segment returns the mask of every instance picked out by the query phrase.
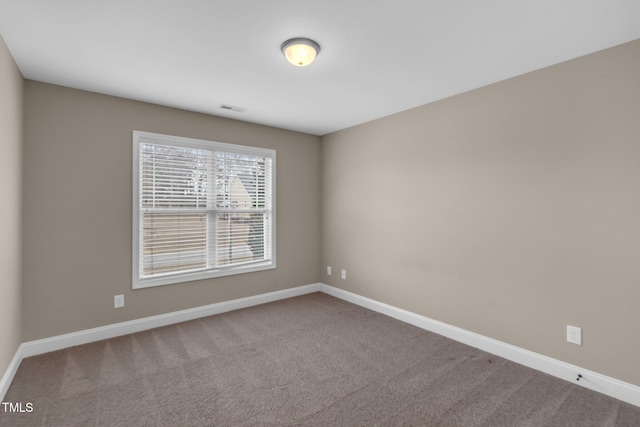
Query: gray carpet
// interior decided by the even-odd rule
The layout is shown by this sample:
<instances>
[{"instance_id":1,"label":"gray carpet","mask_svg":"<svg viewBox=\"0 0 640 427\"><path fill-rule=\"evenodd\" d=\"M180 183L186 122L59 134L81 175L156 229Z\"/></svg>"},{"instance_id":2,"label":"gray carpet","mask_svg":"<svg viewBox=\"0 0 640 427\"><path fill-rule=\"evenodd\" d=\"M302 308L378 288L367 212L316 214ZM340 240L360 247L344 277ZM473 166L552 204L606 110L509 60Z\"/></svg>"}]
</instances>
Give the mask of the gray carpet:
<instances>
[{"instance_id":1,"label":"gray carpet","mask_svg":"<svg viewBox=\"0 0 640 427\"><path fill-rule=\"evenodd\" d=\"M640 408L599 394L321 293L316 293L24 359L4 400L5 402L32 402L32 413L5 413L0 409L0 426L158 426L311 425L334 426L344 425L489 426L640 426Z\"/></svg>"}]
</instances>

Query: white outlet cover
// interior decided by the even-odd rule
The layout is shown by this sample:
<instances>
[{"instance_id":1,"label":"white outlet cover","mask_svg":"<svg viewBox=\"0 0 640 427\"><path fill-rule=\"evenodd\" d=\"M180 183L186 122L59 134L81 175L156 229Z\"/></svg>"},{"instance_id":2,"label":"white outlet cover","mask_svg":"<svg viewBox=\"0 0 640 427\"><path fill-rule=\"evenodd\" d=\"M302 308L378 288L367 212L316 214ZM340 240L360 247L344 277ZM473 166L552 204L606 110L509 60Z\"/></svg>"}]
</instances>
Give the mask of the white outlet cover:
<instances>
[{"instance_id":1,"label":"white outlet cover","mask_svg":"<svg viewBox=\"0 0 640 427\"><path fill-rule=\"evenodd\" d=\"M582 345L582 329L579 327L568 325L567 326L567 342L572 343L578 345Z\"/></svg>"},{"instance_id":2,"label":"white outlet cover","mask_svg":"<svg viewBox=\"0 0 640 427\"><path fill-rule=\"evenodd\" d=\"M342 269L341 272L341 278L344 280L346 280L346 277L347 273L345 269Z\"/></svg>"},{"instance_id":3,"label":"white outlet cover","mask_svg":"<svg viewBox=\"0 0 640 427\"><path fill-rule=\"evenodd\" d=\"M124 307L124 295L115 295L114 298L114 308L120 308Z\"/></svg>"},{"instance_id":4,"label":"white outlet cover","mask_svg":"<svg viewBox=\"0 0 640 427\"><path fill-rule=\"evenodd\" d=\"M327 266L327 275L332 275L332 268L331 266Z\"/></svg>"}]
</instances>

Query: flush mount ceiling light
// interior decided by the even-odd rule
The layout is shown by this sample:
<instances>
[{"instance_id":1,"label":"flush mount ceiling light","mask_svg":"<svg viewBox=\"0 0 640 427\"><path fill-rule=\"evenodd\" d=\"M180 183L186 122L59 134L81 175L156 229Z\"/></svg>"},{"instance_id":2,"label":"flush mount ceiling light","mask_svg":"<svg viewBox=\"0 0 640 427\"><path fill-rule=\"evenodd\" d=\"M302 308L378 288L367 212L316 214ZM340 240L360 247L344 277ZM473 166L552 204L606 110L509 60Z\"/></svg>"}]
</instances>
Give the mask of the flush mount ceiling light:
<instances>
[{"instance_id":1,"label":"flush mount ceiling light","mask_svg":"<svg viewBox=\"0 0 640 427\"><path fill-rule=\"evenodd\" d=\"M286 41L281 45L281 49L288 61L295 66L307 66L313 62L320 51L320 46L315 41L305 38L293 38Z\"/></svg>"}]
</instances>

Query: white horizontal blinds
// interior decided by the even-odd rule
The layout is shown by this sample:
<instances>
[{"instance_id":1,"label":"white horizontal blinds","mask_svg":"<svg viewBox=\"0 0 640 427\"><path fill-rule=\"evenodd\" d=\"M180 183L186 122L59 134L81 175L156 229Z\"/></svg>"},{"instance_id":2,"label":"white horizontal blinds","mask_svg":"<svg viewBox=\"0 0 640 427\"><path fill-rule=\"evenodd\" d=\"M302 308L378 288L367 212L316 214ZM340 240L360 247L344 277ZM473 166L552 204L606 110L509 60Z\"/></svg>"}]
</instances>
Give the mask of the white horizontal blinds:
<instances>
[{"instance_id":1,"label":"white horizontal blinds","mask_svg":"<svg viewBox=\"0 0 640 427\"><path fill-rule=\"evenodd\" d=\"M140 145L140 203L141 222L143 227L141 243L141 276L146 276L205 268L207 264L207 223L206 218L207 196L207 169L209 153L205 151L191 148L146 143Z\"/></svg>"},{"instance_id":2,"label":"white horizontal blinds","mask_svg":"<svg viewBox=\"0 0 640 427\"><path fill-rule=\"evenodd\" d=\"M191 148L146 143L140 145L141 172L140 183L142 208L202 208L207 206L207 168L209 160L209 152Z\"/></svg>"},{"instance_id":3,"label":"white horizontal blinds","mask_svg":"<svg viewBox=\"0 0 640 427\"><path fill-rule=\"evenodd\" d=\"M272 162L270 158L258 156L218 151L215 155L216 161L216 215L215 219L216 241L216 265L221 266L268 260L271 256L266 247L270 247L271 175Z\"/></svg>"},{"instance_id":4,"label":"white horizontal blinds","mask_svg":"<svg viewBox=\"0 0 640 427\"><path fill-rule=\"evenodd\" d=\"M177 214L162 214L146 213L143 219L143 260L142 271L145 276L204 268L207 264L206 241L206 215L190 214L181 215Z\"/></svg>"},{"instance_id":5,"label":"white horizontal blinds","mask_svg":"<svg viewBox=\"0 0 640 427\"><path fill-rule=\"evenodd\" d=\"M272 160L268 157L182 146L145 142L140 144L140 198L140 222L142 229L140 240L140 278L191 271L211 269L269 260L271 255L271 176Z\"/></svg>"}]
</instances>

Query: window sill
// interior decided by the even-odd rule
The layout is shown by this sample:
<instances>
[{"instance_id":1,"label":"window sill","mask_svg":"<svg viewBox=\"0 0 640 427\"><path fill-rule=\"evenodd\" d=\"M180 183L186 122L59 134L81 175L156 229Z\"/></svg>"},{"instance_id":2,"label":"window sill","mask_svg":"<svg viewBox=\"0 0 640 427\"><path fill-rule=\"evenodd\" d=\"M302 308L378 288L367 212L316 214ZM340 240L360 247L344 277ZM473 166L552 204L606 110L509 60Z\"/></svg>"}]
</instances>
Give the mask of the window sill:
<instances>
[{"instance_id":1,"label":"window sill","mask_svg":"<svg viewBox=\"0 0 640 427\"><path fill-rule=\"evenodd\" d=\"M226 268L220 268L180 273L169 274L146 279L141 279L137 277L133 277L132 285L132 289L138 289L175 284L193 281L210 279L227 276L276 269L276 262L273 260L258 263L254 263Z\"/></svg>"}]
</instances>

